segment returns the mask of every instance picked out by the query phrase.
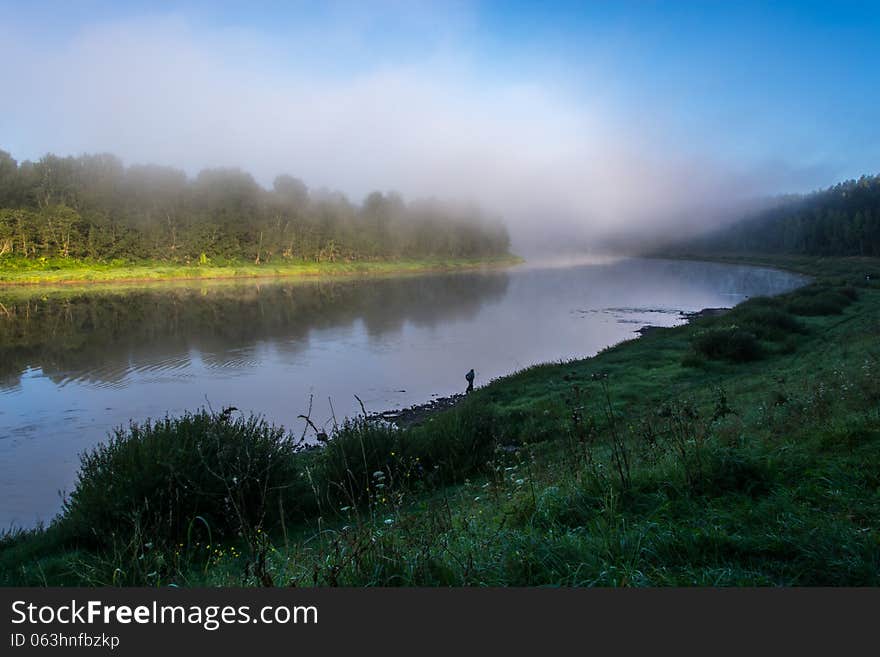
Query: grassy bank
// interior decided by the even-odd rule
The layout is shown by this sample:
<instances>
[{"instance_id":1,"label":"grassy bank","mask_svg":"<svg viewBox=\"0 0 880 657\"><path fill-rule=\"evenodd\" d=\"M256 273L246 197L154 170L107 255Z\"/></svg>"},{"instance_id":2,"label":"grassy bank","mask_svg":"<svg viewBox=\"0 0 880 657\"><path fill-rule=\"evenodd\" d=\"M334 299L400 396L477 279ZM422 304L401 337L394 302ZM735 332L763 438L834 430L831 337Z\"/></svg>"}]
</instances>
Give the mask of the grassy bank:
<instances>
[{"instance_id":1,"label":"grassy bank","mask_svg":"<svg viewBox=\"0 0 880 657\"><path fill-rule=\"evenodd\" d=\"M35 260L18 258L0 258L0 285L22 285L145 282L172 280L283 277L334 277L415 273L471 269L483 267L513 265L523 261L517 256L504 256L473 258L444 258L398 259L322 262L293 261L257 265L252 263L239 262L195 264L173 264L157 262L132 263L123 261L103 262L56 258Z\"/></svg>"},{"instance_id":2,"label":"grassy bank","mask_svg":"<svg viewBox=\"0 0 880 657\"><path fill-rule=\"evenodd\" d=\"M119 430L111 442L84 458L79 485L66 502L64 515L47 529L7 535L0 544L1 584L290 585L879 585L880 576L880 261L867 259L764 259L755 264L781 266L814 276L814 283L778 298L754 298L721 316L701 318L684 327L656 330L584 360L533 367L480 388L462 404L403 432L362 418L339 427L322 449L306 449L296 437L232 410L202 413Z\"/></svg>"}]
</instances>

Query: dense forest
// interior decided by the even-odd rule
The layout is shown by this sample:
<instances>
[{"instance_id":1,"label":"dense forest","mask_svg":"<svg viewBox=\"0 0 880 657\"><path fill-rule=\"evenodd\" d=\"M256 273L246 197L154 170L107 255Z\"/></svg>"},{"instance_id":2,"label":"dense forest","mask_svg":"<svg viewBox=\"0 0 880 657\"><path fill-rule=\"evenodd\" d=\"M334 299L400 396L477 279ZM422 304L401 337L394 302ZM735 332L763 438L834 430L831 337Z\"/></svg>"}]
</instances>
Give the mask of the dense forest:
<instances>
[{"instance_id":1,"label":"dense forest","mask_svg":"<svg viewBox=\"0 0 880 657\"><path fill-rule=\"evenodd\" d=\"M770 207L733 225L690 241L675 248L708 253L748 253L838 256L880 256L880 176L863 176L808 195L786 196Z\"/></svg>"},{"instance_id":2,"label":"dense forest","mask_svg":"<svg viewBox=\"0 0 880 657\"><path fill-rule=\"evenodd\" d=\"M237 169L208 169L191 179L181 170L153 165L124 166L119 158L108 154L62 157L47 155L36 162L19 162L0 150L0 257L114 260L153 260L177 263L239 261L260 263L282 260L328 261L404 257L472 257L507 253L510 244L506 229L499 220L485 216L478 208L428 200L406 203L398 194L373 192L358 206L338 192L309 190L302 181L287 175L277 176L270 191L260 186L251 175Z\"/></svg>"}]
</instances>

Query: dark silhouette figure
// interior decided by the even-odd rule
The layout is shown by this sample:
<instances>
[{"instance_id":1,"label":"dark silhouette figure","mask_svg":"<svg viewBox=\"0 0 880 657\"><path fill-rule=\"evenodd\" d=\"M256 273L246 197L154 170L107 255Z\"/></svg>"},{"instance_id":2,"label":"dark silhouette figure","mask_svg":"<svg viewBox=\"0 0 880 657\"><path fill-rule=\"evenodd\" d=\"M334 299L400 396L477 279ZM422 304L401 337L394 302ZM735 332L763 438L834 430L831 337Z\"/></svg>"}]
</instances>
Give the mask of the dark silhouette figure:
<instances>
[{"instance_id":1,"label":"dark silhouette figure","mask_svg":"<svg viewBox=\"0 0 880 657\"><path fill-rule=\"evenodd\" d=\"M466 390L466 394L472 392L474 388L473 389L473 384L475 376L474 370L470 369L465 376L468 383L467 389Z\"/></svg>"}]
</instances>

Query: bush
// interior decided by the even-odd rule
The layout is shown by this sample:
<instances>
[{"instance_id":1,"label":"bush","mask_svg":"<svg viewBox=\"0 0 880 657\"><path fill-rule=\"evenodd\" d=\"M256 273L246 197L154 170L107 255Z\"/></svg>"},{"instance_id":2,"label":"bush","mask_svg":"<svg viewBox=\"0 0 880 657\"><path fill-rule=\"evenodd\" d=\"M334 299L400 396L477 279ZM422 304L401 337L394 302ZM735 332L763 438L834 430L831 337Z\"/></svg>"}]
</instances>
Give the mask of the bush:
<instances>
[{"instance_id":1,"label":"bush","mask_svg":"<svg viewBox=\"0 0 880 657\"><path fill-rule=\"evenodd\" d=\"M792 333L805 333L805 326L788 312L779 308L764 306L766 307L747 307L734 314L737 324L755 335L759 339L774 341L780 341L785 339Z\"/></svg>"},{"instance_id":2,"label":"bush","mask_svg":"<svg viewBox=\"0 0 880 657\"><path fill-rule=\"evenodd\" d=\"M360 417L346 421L320 451L316 451L316 460L311 479L320 499L335 508L365 504L380 491L388 493L409 486L431 487L460 481L484 467L494 454L496 442L496 418L490 408L475 400L467 401L429 420L423 425L401 430L376 420Z\"/></svg>"},{"instance_id":3,"label":"bush","mask_svg":"<svg viewBox=\"0 0 880 657\"><path fill-rule=\"evenodd\" d=\"M486 467L487 463L493 456L500 437L496 428L499 424L495 412L478 398L472 398L451 410L436 416L407 434L408 448L422 455L427 467L433 468L435 477L441 478L443 483L457 482Z\"/></svg>"},{"instance_id":4,"label":"bush","mask_svg":"<svg viewBox=\"0 0 880 657\"><path fill-rule=\"evenodd\" d=\"M833 315L842 313L845 308L858 298L858 291L852 286L833 286L816 284L801 289L790 295L787 305L787 309L794 314L805 316Z\"/></svg>"},{"instance_id":5,"label":"bush","mask_svg":"<svg viewBox=\"0 0 880 657\"><path fill-rule=\"evenodd\" d=\"M83 455L78 479L73 492L65 502L62 525L76 537L105 545L142 535L159 544L175 544L187 541L194 525L208 529L213 537L233 536L262 527L272 527L280 521L280 510L301 512L311 496L294 456L299 450L296 443L280 429L255 416L234 418L231 412L215 413L204 411L142 424L132 423L127 430L117 429L108 442Z\"/></svg>"},{"instance_id":6,"label":"bush","mask_svg":"<svg viewBox=\"0 0 880 657\"><path fill-rule=\"evenodd\" d=\"M754 333L745 330L736 326L705 329L696 333L692 340L692 347L696 353L709 359L718 360L728 360L734 362L746 362L755 360L761 357L762 353L761 347Z\"/></svg>"},{"instance_id":7,"label":"bush","mask_svg":"<svg viewBox=\"0 0 880 657\"><path fill-rule=\"evenodd\" d=\"M835 291L827 290L816 294L808 295L800 295L789 301L788 310L796 315L809 316L834 315L841 314L846 307L851 303L851 299Z\"/></svg>"},{"instance_id":8,"label":"bush","mask_svg":"<svg viewBox=\"0 0 880 657\"><path fill-rule=\"evenodd\" d=\"M347 420L334 434L319 453L312 480L320 498L335 507L362 504L367 501L371 487L376 485L389 486L397 483L399 467L403 460L400 451L401 430L378 421L360 417L353 420ZM381 481L376 481L376 473L380 473Z\"/></svg>"}]
</instances>

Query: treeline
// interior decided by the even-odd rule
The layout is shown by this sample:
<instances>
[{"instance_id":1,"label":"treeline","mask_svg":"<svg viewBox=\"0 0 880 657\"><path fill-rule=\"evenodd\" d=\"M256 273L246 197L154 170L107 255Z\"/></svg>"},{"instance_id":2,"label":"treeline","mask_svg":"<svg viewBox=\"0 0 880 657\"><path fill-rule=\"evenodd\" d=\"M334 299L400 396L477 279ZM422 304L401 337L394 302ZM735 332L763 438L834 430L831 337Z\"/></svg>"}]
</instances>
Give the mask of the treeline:
<instances>
[{"instance_id":1,"label":"treeline","mask_svg":"<svg viewBox=\"0 0 880 657\"><path fill-rule=\"evenodd\" d=\"M506 228L499 220L485 216L479 209L429 200L406 203L398 194L373 192L358 206L338 192L309 190L302 181L287 175L277 176L270 191L261 187L250 174L237 169L203 169L193 180L178 169L151 165L124 166L116 156L104 154L63 157L48 155L35 162L18 163L8 153L0 150L0 257L149 260L181 263L219 261L249 261L258 264L283 260L327 261L403 257L472 257L505 254L510 246Z\"/></svg>"},{"instance_id":2,"label":"treeline","mask_svg":"<svg viewBox=\"0 0 880 657\"><path fill-rule=\"evenodd\" d=\"M786 197L777 205L726 228L692 240L675 248L708 253L754 253L833 256L880 256L880 176L863 176L808 195Z\"/></svg>"}]
</instances>

